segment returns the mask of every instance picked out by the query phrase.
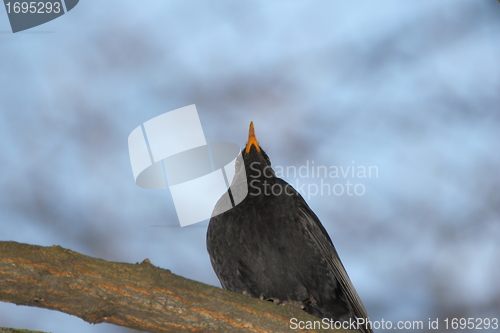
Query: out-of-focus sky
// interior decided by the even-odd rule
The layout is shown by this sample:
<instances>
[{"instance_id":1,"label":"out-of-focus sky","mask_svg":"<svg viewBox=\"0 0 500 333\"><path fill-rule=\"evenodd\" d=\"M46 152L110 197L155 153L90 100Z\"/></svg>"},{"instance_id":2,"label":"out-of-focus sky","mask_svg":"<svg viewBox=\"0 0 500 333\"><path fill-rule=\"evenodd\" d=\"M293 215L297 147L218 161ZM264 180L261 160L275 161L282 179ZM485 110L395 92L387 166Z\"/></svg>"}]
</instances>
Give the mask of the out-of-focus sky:
<instances>
[{"instance_id":1,"label":"out-of-focus sky","mask_svg":"<svg viewBox=\"0 0 500 333\"><path fill-rule=\"evenodd\" d=\"M276 166L376 167L377 177L283 177L293 185L302 186L305 198L325 225L372 320L404 321L454 318L500 318L500 149L500 4L494 0L390 1L269 1L235 2L82 0L72 11L52 22L12 35L6 13L0 9L0 239L45 246L56 244L90 256L133 264L149 257L152 263L188 278L220 287L205 249L206 223L180 229L169 190L145 190L134 185L126 141L130 132L142 123L165 112L192 104L197 106L207 141L245 143L249 121L254 121L258 139ZM133 331L106 324L92 326L75 317L46 310L0 303L0 326L59 332L108 333ZM349 181L365 191L363 195L314 193L314 186L344 184Z\"/></svg>"}]
</instances>

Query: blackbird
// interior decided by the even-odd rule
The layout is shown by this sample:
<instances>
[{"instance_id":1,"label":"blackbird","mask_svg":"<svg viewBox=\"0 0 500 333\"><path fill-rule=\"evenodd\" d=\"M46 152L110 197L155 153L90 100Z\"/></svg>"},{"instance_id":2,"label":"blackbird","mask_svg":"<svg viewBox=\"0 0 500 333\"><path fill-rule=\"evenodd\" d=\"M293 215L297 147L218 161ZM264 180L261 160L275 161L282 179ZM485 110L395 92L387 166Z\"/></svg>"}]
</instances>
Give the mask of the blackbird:
<instances>
[{"instance_id":1,"label":"blackbird","mask_svg":"<svg viewBox=\"0 0 500 333\"><path fill-rule=\"evenodd\" d=\"M268 156L258 143L255 135L253 123L250 123L248 142L236 162L236 172L228 192L216 204L207 231L207 247L213 267L224 289L258 298L299 305L307 312L317 317L338 321L356 322L357 319L368 321L368 316L364 306L352 284L332 242L328 234L316 215L309 207L301 195L290 185L275 175ZM247 196L228 211L228 196L232 204L240 192ZM366 324L355 327L363 333L373 332Z\"/></svg>"}]
</instances>

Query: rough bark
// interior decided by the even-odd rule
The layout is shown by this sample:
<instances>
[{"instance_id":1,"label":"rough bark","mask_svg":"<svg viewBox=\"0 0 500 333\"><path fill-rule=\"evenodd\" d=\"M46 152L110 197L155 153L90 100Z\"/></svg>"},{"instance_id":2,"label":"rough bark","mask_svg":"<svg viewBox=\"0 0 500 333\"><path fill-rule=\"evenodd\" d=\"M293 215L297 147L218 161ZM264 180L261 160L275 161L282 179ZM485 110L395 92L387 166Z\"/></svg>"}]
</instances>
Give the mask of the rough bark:
<instances>
[{"instance_id":1,"label":"rough bark","mask_svg":"<svg viewBox=\"0 0 500 333\"><path fill-rule=\"evenodd\" d=\"M9 242L0 242L0 300L21 305L33 306L60 311L76 316L92 324L106 322L134 329L151 332L298 332L322 332L322 330L290 329L290 317L303 321L318 321L318 319L293 306L282 306L227 291L177 276L168 271L154 266L146 259L140 264L117 263L89 257L58 246L45 247Z\"/></svg>"}]
</instances>

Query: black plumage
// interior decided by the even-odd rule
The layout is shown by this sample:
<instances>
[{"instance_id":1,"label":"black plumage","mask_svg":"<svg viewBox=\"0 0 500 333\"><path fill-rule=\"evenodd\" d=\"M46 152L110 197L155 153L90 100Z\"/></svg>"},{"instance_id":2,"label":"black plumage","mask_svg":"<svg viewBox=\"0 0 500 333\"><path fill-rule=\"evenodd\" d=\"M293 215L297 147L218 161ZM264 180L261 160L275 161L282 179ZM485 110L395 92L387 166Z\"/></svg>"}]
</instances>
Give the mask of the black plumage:
<instances>
[{"instance_id":1,"label":"black plumage","mask_svg":"<svg viewBox=\"0 0 500 333\"><path fill-rule=\"evenodd\" d=\"M282 179L277 178L271 167L270 159L258 143L251 123L248 143L236 163L236 173L229 191L230 196L223 196L216 205L207 232L207 247L213 267L224 289L247 294L251 296L282 301L301 302L305 311L320 318L328 318L340 321L354 321L358 318L368 319L366 311L350 280L330 238L320 221L298 192ZM232 209L227 210L229 200L238 202L237 198L247 192L246 197ZM358 328L363 332L372 332L368 327L362 326Z\"/></svg>"}]
</instances>

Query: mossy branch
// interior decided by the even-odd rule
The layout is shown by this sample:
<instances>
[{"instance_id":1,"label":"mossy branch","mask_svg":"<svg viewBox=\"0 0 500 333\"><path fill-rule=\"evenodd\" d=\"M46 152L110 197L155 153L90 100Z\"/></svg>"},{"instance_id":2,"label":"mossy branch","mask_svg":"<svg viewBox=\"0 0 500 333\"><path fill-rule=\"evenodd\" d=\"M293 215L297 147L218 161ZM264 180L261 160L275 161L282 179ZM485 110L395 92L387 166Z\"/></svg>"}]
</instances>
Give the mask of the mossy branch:
<instances>
[{"instance_id":1,"label":"mossy branch","mask_svg":"<svg viewBox=\"0 0 500 333\"><path fill-rule=\"evenodd\" d=\"M55 310L76 316L90 323L95 324L104 322L148 332L295 332L322 332L322 330L290 329L290 318L296 318L300 321L320 321L294 306L279 306L275 304L224 290L183 278L163 269L153 266L147 259L139 264L116 263L89 257L58 246L45 247L11 242L0 242L0 301Z\"/></svg>"}]
</instances>

